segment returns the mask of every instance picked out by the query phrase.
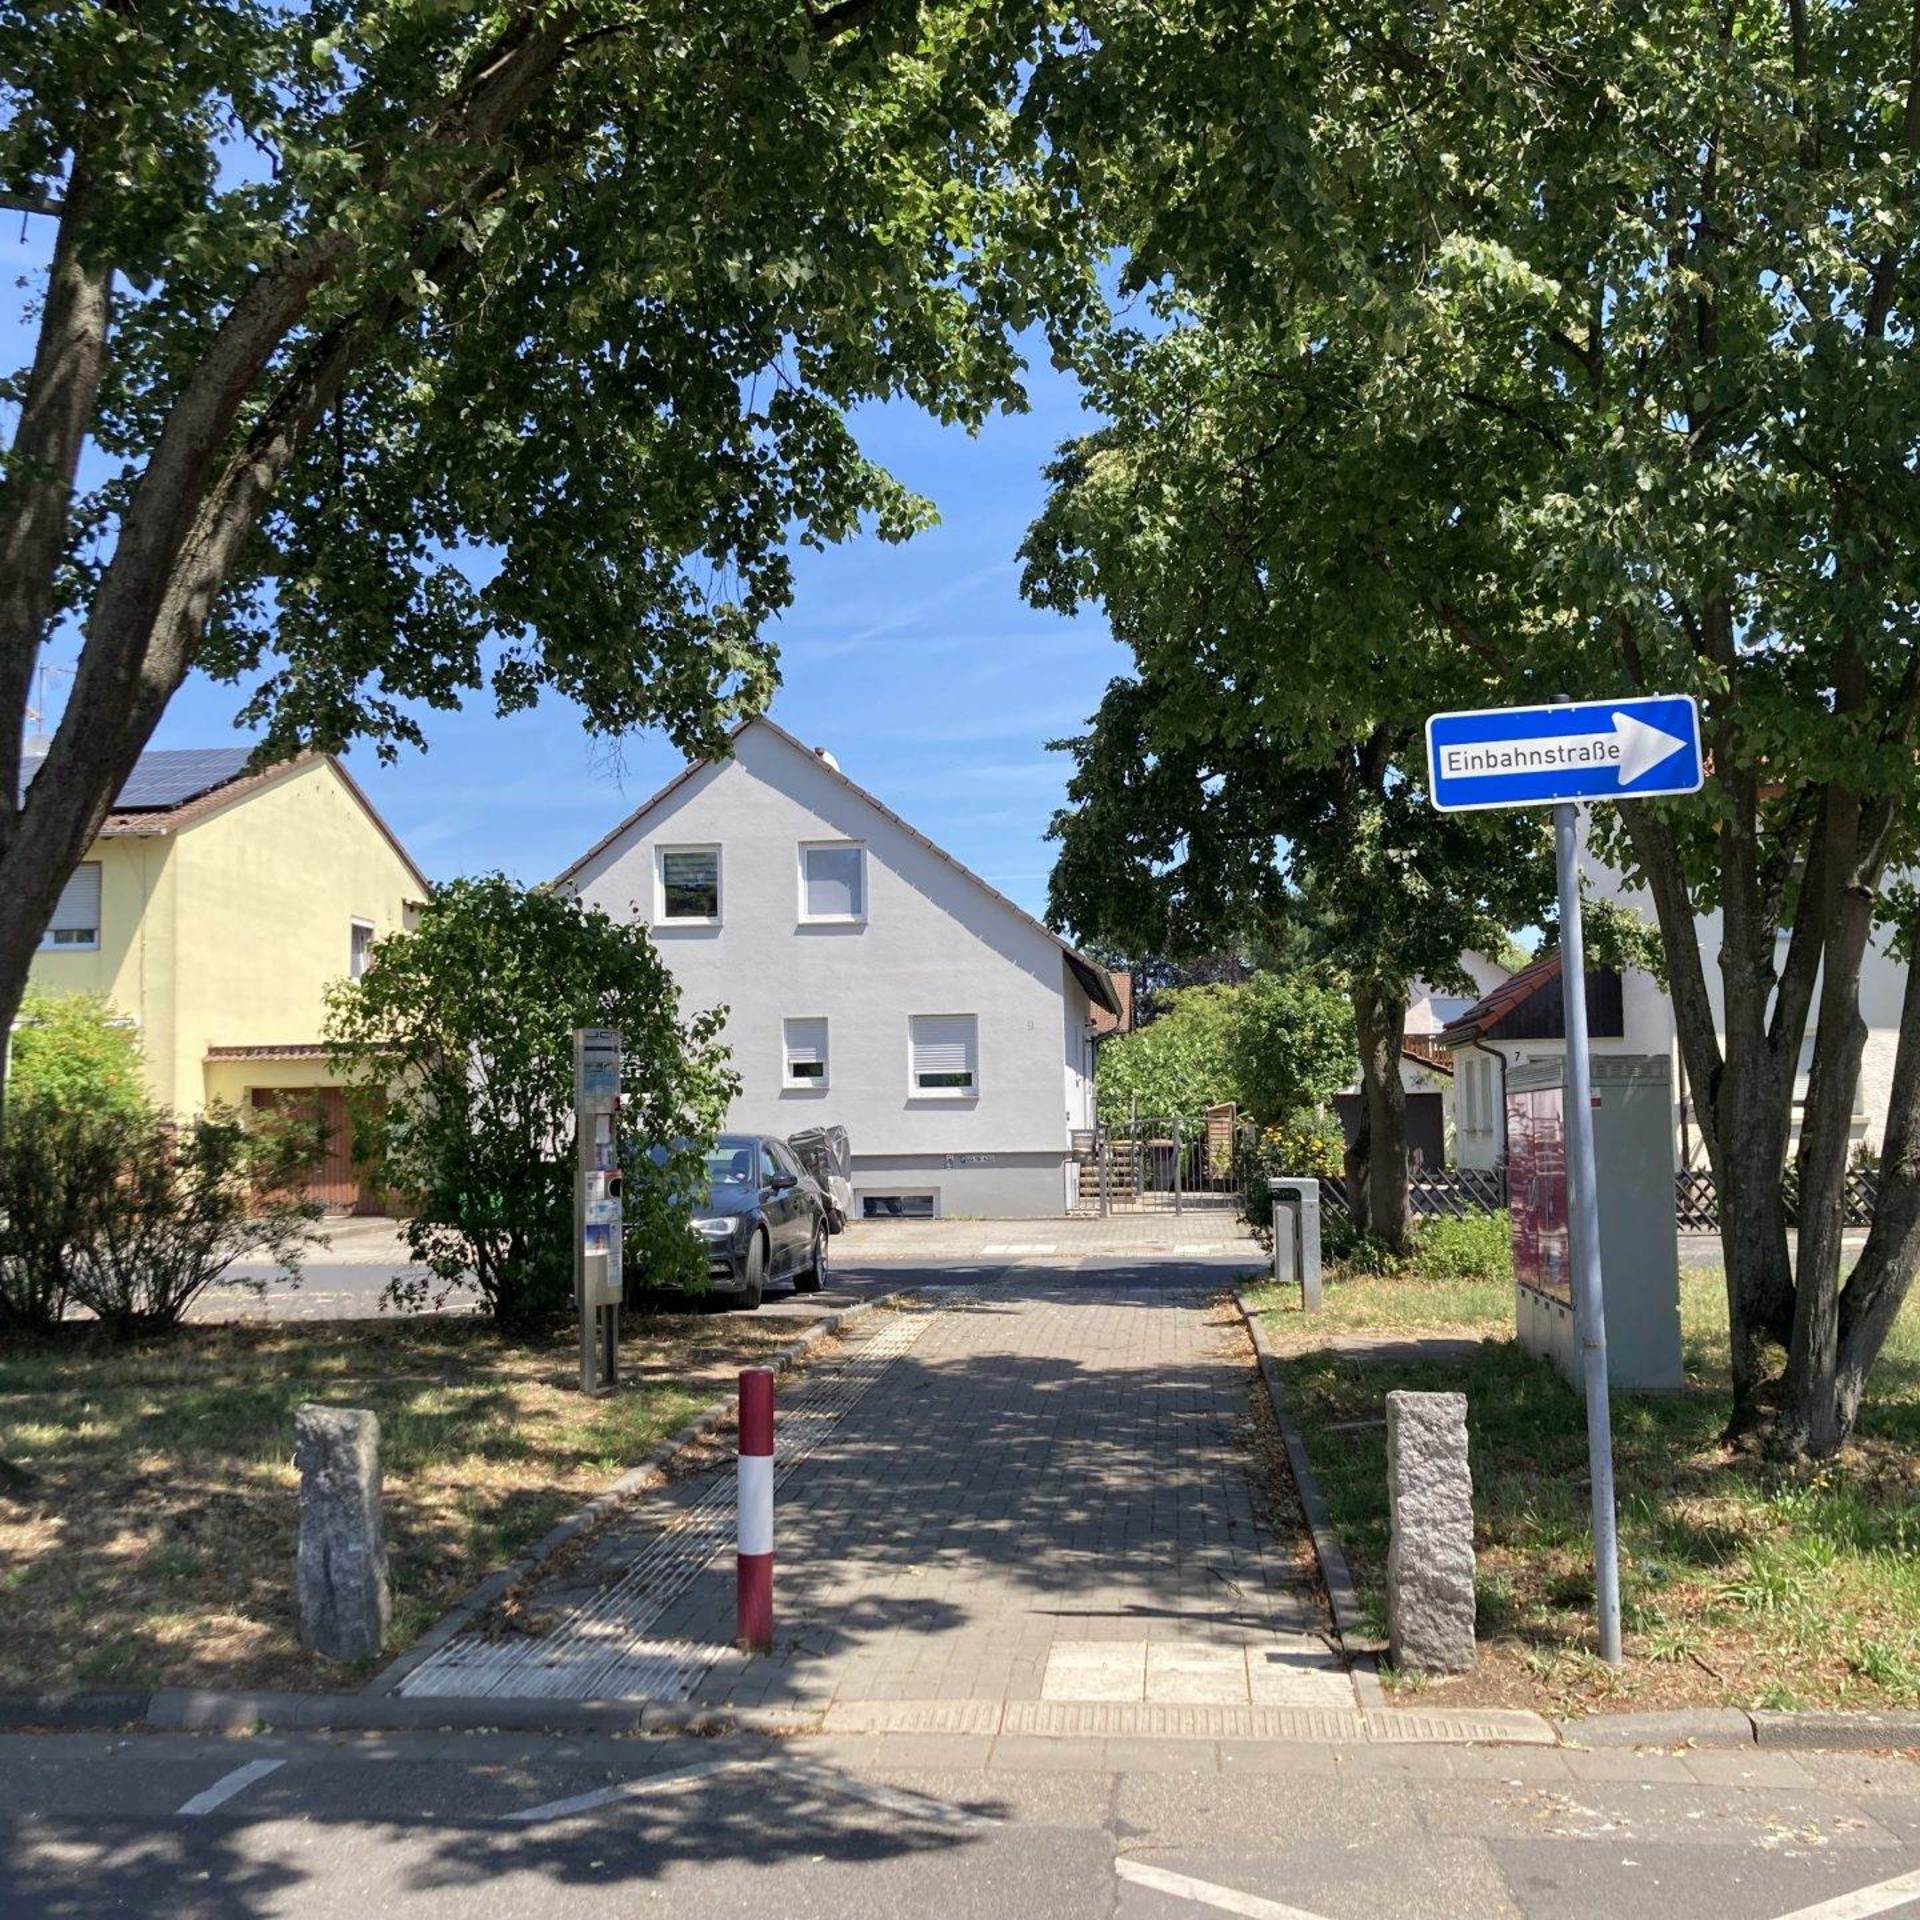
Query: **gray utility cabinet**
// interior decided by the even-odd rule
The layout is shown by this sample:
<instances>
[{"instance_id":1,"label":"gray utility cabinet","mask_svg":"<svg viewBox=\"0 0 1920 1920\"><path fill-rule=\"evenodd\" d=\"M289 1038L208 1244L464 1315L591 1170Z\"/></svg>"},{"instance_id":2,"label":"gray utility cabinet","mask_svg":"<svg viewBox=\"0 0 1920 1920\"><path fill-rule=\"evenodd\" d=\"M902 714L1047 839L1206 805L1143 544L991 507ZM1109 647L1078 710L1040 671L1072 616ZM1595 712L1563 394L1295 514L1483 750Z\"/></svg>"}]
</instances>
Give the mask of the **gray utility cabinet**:
<instances>
[{"instance_id":1,"label":"gray utility cabinet","mask_svg":"<svg viewBox=\"0 0 1920 1920\"><path fill-rule=\"evenodd\" d=\"M1609 1376L1614 1387L1663 1390L1683 1385L1679 1314L1671 1067L1665 1056L1598 1055L1591 1058L1592 1107ZM1517 1337L1526 1349L1551 1360L1578 1390L1581 1383L1580 1342L1572 1288L1565 1123L1565 1060L1563 1056L1514 1065L1506 1076L1508 1182L1515 1272Z\"/></svg>"}]
</instances>

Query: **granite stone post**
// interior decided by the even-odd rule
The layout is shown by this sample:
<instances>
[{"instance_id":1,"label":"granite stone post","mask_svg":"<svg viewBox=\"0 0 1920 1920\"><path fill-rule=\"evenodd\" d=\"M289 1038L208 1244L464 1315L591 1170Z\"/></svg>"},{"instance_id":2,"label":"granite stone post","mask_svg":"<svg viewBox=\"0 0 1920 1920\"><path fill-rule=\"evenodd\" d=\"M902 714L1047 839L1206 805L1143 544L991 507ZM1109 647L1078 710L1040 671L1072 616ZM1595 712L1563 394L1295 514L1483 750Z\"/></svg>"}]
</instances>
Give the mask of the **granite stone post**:
<instances>
[{"instance_id":1,"label":"granite stone post","mask_svg":"<svg viewBox=\"0 0 1920 1920\"><path fill-rule=\"evenodd\" d=\"M296 1587L302 1643L333 1661L372 1659L382 1651L390 1610L388 1563L384 1533L378 1419L373 1412L309 1404L297 1408L295 1458L300 1477Z\"/></svg>"},{"instance_id":2,"label":"granite stone post","mask_svg":"<svg viewBox=\"0 0 1920 1920\"><path fill-rule=\"evenodd\" d=\"M1475 1659L1475 1610L1473 1510L1464 1394L1394 1391L1386 1399L1391 1536L1386 1574L1390 1657L1399 1669L1452 1674L1471 1670Z\"/></svg>"}]
</instances>

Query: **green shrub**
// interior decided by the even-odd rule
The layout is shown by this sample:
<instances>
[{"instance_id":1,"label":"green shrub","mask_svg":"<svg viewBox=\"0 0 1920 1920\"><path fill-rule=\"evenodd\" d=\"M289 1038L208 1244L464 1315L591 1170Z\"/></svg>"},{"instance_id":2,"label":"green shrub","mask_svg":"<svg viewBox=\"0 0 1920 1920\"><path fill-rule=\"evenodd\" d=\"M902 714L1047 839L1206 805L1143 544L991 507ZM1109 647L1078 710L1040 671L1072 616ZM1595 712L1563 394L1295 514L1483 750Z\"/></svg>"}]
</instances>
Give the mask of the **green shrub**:
<instances>
[{"instance_id":1,"label":"green shrub","mask_svg":"<svg viewBox=\"0 0 1920 1920\"><path fill-rule=\"evenodd\" d=\"M84 993L54 993L28 988L9 1045L7 1096L9 1106L42 1098L70 1111L138 1113L147 1105L140 1043L133 1023L116 1013L103 996Z\"/></svg>"},{"instance_id":2,"label":"green shrub","mask_svg":"<svg viewBox=\"0 0 1920 1920\"><path fill-rule=\"evenodd\" d=\"M249 1129L231 1109L217 1104L188 1122L147 1111L108 1118L96 1146L112 1155L112 1172L99 1189L82 1234L70 1248L70 1296L119 1336L175 1326L200 1294L223 1278L233 1262L263 1252L297 1278L299 1256L322 1209L301 1194L302 1181L324 1151L319 1121L264 1115ZM263 1293L267 1282L247 1277L234 1284Z\"/></svg>"},{"instance_id":3,"label":"green shrub","mask_svg":"<svg viewBox=\"0 0 1920 1920\"><path fill-rule=\"evenodd\" d=\"M612 1027L624 1035L621 1140L629 1285L702 1285L706 1252L691 1230L689 1197L703 1190L703 1146L716 1135L736 1085L720 1040L724 1009L681 1018L677 987L644 928L619 922L574 900L491 875L435 887L415 930L378 941L365 974L330 997L328 1034L335 1062L356 1089L356 1145L410 1212L408 1246L445 1292L470 1283L499 1324L532 1333L571 1311L574 1139L571 1032L578 1027ZM398 1282L388 1291L402 1305L419 1304L430 1285Z\"/></svg>"},{"instance_id":4,"label":"green shrub","mask_svg":"<svg viewBox=\"0 0 1920 1920\"><path fill-rule=\"evenodd\" d=\"M74 1255L94 1234L103 1194L112 1186L119 1165L121 1118L82 1103L69 1104L38 1087L29 1092L10 1090L6 1111L4 1151L0 1151L0 1332L44 1331L60 1323L69 1301Z\"/></svg>"},{"instance_id":5,"label":"green shrub","mask_svg":"<svg viewBox=\"0 0 1920 1920\"><path fill-rule=\"evenodd\" d=\"M1241 1179L1243 1215L1262 1241L1270 1238L1272 1201L1271 1180L1276 1177L1339 1177L1343 1162L1343 1136L1337 1121L1322 1113L1303 1113L1261 1131L1243 1157ZM1323 1208L1323 1237L1327 1210Z\"/></svg>"},{"instance_id":6,"label":"green shrub","mask_svg":"<svg viewBox=\"0 0 1920 1920\"><path fill-rule=\"evenodd\" d=\"M230 1110L218 1107L189 1123L178 1123L142 1102L117 1108L69 1104L40 1090L8 1102L5 1153L0 1156L0 1329L43 1331L58 1324L71 1304L85 1307L116 1335L177 1325L194 1300L246 1254L265 1251L293 1270L318 1208L299 1195L300 1182L323 1150L317 1123L265 1118L250 1131ZM264 1292L264 1280L237 1283Z\"/></svg>"},{"instance_id":7,"label":"green shrub","mask_svg":"<svg viewBox=\"0 0 1920 1920\"><path fill-rule=\"evenodd\" d=\"M1510 1281L1513 1276L1509 1214L1502 1210L1459 1218L1428 1219L1418 1223L1411 1265L1424 1275L1434 1279Z\"/></svg>"}]
</instances>

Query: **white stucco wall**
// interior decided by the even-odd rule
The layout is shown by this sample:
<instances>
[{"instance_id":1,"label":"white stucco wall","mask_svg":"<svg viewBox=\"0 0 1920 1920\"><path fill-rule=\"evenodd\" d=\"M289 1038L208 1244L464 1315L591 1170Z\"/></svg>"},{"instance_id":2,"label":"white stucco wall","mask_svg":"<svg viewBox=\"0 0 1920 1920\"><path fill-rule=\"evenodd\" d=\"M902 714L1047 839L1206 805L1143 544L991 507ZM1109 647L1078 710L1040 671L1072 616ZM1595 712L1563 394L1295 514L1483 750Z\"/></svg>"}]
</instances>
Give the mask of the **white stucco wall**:
<instances>
[{"instance_id":1,"label":"white stucco wall","mask_svg":"<svg viewBox=\"0 0 1920 1920\"><path fill-rule=\"evenodd\" d=\"M1450 991L1443 991L1424 981L1416 982L1410 995L1405 1030L1409 1035L1424 1036L1438 1033L1467 1008L1510 976L1508 969L1483 954L1469 951L1461 954L1461 965L1473 982L1476 990L1473 996L1464 997Z\"/></svg>"},{"instance_id":2,"label":"white stucco wall","mask_svg":"<svg viewBox=\"0 0 1920 1920\"><path fill-rule=\"evenodd\" d=\"M1862 968L1861 1012L1868 1028L1851 1132L1854 1141L1878 1148L1883 1134L1890 1095L1906 970L1890 955L1888 935L1877 931L1870 943ZM1673 1061L1676 1090L1684 1084L1671 1002L1650 976L1630 972L1626 977L1626 1024L1629 1036L1643 1042L1624 1049L1633 1052L1666 1052ZM1621 902L1651 926L1657 925L1651 899L1589 853L1583 853L1583 870L1593 893ZM1721 918L1718 910L1696 918L1695 931L1703 955L1705 980L1719 1030L1724 1038L1722 982L1719 965ZM1681 1129L1676 1105L1676 1130L1693 1165L1707 1164L1696 1124ZM1795 1101L1804 1098L1812 1043L1811 1021L1796 1075ZM1784 961L1786 940L1782 933L1776 958Z\"/></svg>"},{"instance_id":3,"label":"white stucco wall","mask_svg":"<svg viewBox=\"0 0 1920 1920\"><path fill-rule=\"evenodd\" d=\"M812 754L761 725L739 735L731 760L704 766L568 877L568 886L613 915L648 923L690 1010L727 1007L726 1039L743 1086L728 1121L734 1129L786 1135L812 1124L843 1124L851 1137L855 1189L937 1191L943 1214L1058 1213L1064 1204L1069 1129L1090 1125L1088 999L1053 938L874 807ZM851 840L866 845L866 921L853 926L802 923L798 849L804 841ZM917 1093L909 1085L909 1019L922 1014L976 1015L978 1095L966 1099ZM714 844L721 849L721 921L714 927L659 923L655 916L655 847ZM824 1090L784 1087L783 1022L793 1016L828 1020L828 1079Z\"/></svg>"},{"instance_id":4,"label":"white stucco wall","mask_svg":"<svg viewBox=\"0 0 1920 1920\"><path fill-rule=\"evenodd\" d=\"M1875 935L1863 966L1861 1010L1868 1027L1852 1130L1854 1140L1878 1147L1885 1125L1906 973L1890 954L1885 935ZM1595 1054L1665 1055L1672 1063L1676 1100L1674 1118L1677 1155L1682 1164L1706 1165L1697 1122L1681 1113L1678 1095L1684 1084L1671 1001L1658 983L1644 972L1628 969L1623 978L1623 1037L1593 1040ZM1582 853L1583 870L1590 894L1621 902L1651 926L1656 924L1651 899L1589 853ZM1495 1118L1490 1129L1459 1128L1456 1161L1463 1166L1491 1166L1504 1156L1504 1120L1495 1067ZM1696 934L1704 957L1706 985L1719 1023L1724 1002L1718 961L1721 927L1718 911L1696 919ZM1485 1043L1511 1063L1560 1053L1561 1043L1549 1040ZM1803 1047L1795 1098L1804 1097L1811 1034ZM1456 1053L1456 1080L1467 1074L1473 1049Z\"/></svg>"}]
</instances>

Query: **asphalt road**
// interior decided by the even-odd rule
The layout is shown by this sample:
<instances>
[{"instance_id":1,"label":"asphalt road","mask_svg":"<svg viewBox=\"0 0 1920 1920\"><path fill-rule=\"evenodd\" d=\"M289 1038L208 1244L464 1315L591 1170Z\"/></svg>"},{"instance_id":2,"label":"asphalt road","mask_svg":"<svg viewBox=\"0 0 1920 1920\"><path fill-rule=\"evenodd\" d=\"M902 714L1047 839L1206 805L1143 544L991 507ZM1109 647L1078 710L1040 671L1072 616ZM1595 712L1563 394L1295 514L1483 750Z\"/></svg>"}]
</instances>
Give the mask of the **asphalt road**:
<instances>
[{"instance_id":1,"label":"asphalt road","mask_svg":"<svg viewBox=\"0 0 1920 1920\"><path fill-rule=\"evenodd\" d=\"M452 1736L17 1736L0 1739L0 1913L9 1916L399 1916L587 1920L592 1916L964 1916L974 1920L1198 1920L1217 1912L1285 1920L1643 1920L1672 1915L1712 1920L1858 1920L1920 1913L1920 1774L1906 1761L1743 1752L1586 1754L1520 1749L1224 1745L1185 1741L998 1741L921 1736L835 1741L586 1740L471 1734Z\"/></svg>"}]
</instances>

